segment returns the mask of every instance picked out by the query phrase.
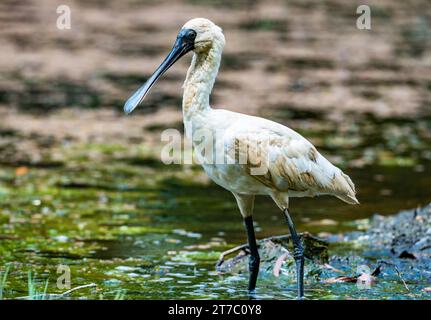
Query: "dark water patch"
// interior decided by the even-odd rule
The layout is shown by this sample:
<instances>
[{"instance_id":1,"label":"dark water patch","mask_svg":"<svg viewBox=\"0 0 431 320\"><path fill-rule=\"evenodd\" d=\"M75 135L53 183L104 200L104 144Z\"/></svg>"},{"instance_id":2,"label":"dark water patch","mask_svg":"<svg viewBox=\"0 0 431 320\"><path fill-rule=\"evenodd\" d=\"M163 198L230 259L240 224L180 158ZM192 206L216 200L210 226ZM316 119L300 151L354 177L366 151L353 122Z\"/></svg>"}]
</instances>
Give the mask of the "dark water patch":
<instances>
[{"instance_id":1,"label":"dark water patch","mask_svg":"<svg viewBox=\"0 0 431 320\"><path fill-rule=\"evenodd\" d=\"M74 254L64 252L52 251L47 250L45 251L41 251L37 252L39 256L49 259L61 259L76 260L80 261L85 258L87 258L85 256Z\"/></svg>"},{"instance_id":2,"label":"dark water patch","mask_svg":"<svg viewBox=\"0 0 431 320\"><path fill-rule=\"evenodd\" d=\"M51 111L67 107L95 108L100 106L100 92L92 88L87 84L78 83L71 80L59 79L48 80L36 79L20 79L23 86L22 90L20 89L11 90L10 88L6 89L0 89L0 99L3 103L17 106L22 110L29 112Z\"/></svg>"},{"instance_id":3,"label":"dark water patch","mask_svg":"<svg viewBox=\"0 0 431 320\"><path fill-rule=\"evenodd\" d=\"M382 60L372 60L367 63L357 68L353 68L353 70L373 70L396 71L394 72L400 71L404 68L403 67L402 65L395 62L386 61Z\"/></svg>"},{"instance_id":4,"label":"dark water patch","mask_svg":"<svg viewBox=\"0 0 431 320\"><path fill-rule=\"evenodd\" d=\"M77 52L84 47L89 47L94 46L94 43L90 40L79 42L74 39L67 38L61 37L56 37L51 40L51 45L55 47L55 48L59 48L72 52Z\"/></svg>"},{"instance_id":5,"label":"dark water patch","mask_svg":"<svg viewBox=\"0 0 431 320\"><path fill-rule=\"evenodd\" d=\"M33 141L37 144L38 147L43 148L47 148L54 147L58 142L58 140L52 135L43 135L37 133L37 132L33 132L29 134L28 134L26 138L27 139Z\"/></svg>"},{"instance_id":6,"label":"dark water patch","mask_svg":"<svg viewBox=\"0 0 431 320\"><path fill-rule=\"evenodd\" d=\"M381 20L390 19L394 17L395 10L392 8L385 6L380 6L373 4L372 9L372 15ZM385 23L387 23L386 20Z\"/></svg>"},{"instance_id":7,"label":"dark water patch","mask_svg":"<svg viewBox=\"0 0 431 320\"><path fill-rule=\"evenodd\" d=\"M136 166L140 166L154 168L162 168L167 166L159 159L147 157L131 157L127 158L119 158L115 160L117 161L131 165ZM175 167L179 167L179 165L170 165L172 169Z\"/></svg>"},{"instance_id":8,"label":"dark water patch","mask_svg":"<svg viewBox=\"0 0 431 320\"><path fill-rule=\"evenodd\" d=\"M380 93L378 91L374 90L368 90L364 89L366 90L358 90L357 94L360 96L364 97L365 99L373 101L378 100L382 97Z\"/></svg>"},{"instance_id":9,"label":"dark water patch","mask_svg":"<svg viewBox=\"0 0 431 320\"><path fill-rule=\"evenodd\" d=\"M241 86L237 83L233 81L223 80L219 80L215 82L213 90L214 91L213 95L217 95L218 89L224 89L237 90L241 89Z\"/></svg>"},{"instance_id":10,"label":"dark water patch","mask_svg":"<svg viewBox=\"0 0 431 320\"><path fill-rule=\"evenodd\" d=\"M375 58L373 58L368 61L368 62L357 65L352 65L348 66L348 69L352 71L382 71L382 72L386 71L399 72L404 71L405 67L402 63L394 61L388 61Z\"/></svg>"},{"instance_id":11,"label":"dark water patch","mask_svg":"<svg viewBox=\"0 0 431 320\"><path fill-rule=\"evenodd\" d=\"M32 26L40 21L37 16L36 10L29 4L22 4L17 8L10 8L14 6L8 4L6 5L2 2L0 9L0 22L4 25L9 27L14 26L19 26L23 24L31 25ZM27 47L26 46L23 41L23 37L14 37L14 33L11 33L6 36L17 46L23 45L23 47ZM36 44L33 39L29 39L31 44Z\"/></svg>"},{"instance_id":12,"label":"dark water patch","mask_svg":"<svg viewBox=\"0 0 431 320\"><path fill-rule=\"evenodd\" d=\"M165 46L150 44L142 43L137 40L122 40L115 49L111 50L117 55L124 56L134 56L139 57L148 56L153 57L151 56L161 55L168 52L168 48Z\"/></svg>"},{"instance_id":13,"label":"dark water patch","mask_svg":"<svg viewBox=\"0 0 431 320\"><path fill-rule=\"evenodd\" d=\"M19 135L18 131L12 129L6 128L4 128L0 127L0 137L14 137Z\"/></svg>"},{"instance_id":14,"label":"dark water patch","mask_svg":"<svg viewBox=\"0 0 431 320\"><path fill-rule=\"evenodd\" d=\"M424 125L430 128L431 122L431 115L423 117L419 117L413 116L409 117L401 116L395 116L395 115L384 117L379 117L372 113L367 113L363 115L363 118L359 118L359 122L370 123L373 125L391 125L391 124L402 127L403 126L410 125L411 127L416 126L419 128Z\"/></svg>"},{"instance_id":15,"label":"dark water patch","mask_svg":"<svg viewBox=\"0 0 431 320\"><path fill-rule=\"evenodd\" d=\"M222 70L243 70L248 69L251 67L251 63L256 60L259 59L259 56L247 53L243 53L231 54L228 53L223 55L223 58L221 62L221 66Z\"/></svg>"},{"instance_id":16,"label":"dark water patch","mask_svg":"<svg viewBox=\"0 0 431 320\"><path fill-rule=\"evenodd\" d=\"M242 29L252 31L268 31L287 32L288 30L288 24L287 20L264 19L250 19L246 21L239 24L239 28Z\"/></svg>"},{"instance_id":17,"label":"dark water patch","mask_svg":"<svg viewBox=\"0 0 431 320\"><path fill-rule=\"evenodd\" d=\"M57 184L58 187L68 189L76 189L80 190L83 189L87 189L105 191L112 191L133 192L142 192L150 190L146 188L137 187L126 184L112 185L108 184L96 183L86 182L72 181L70 182L61 182Z\"/></svg>"},{"instance_id":18,"label":"dark water patch","mask_svg":"<svg viewBox=\"0 0 431 320\"><path fill-rule=\"evenodd\" d=\"M6 35L6 41L10 42L12 44L20 50L26 51L30 50L34 50L40 47L42 40L38 37L33 34L19 33L14 33ZM30 20L29 23L33 23ZM33 24L35 21L34 19Z\"/></svg>"},{"instance_id":19,"label":"dark water patch","mask_svg":"<svg viewBox=\"0 0 431 320\"><path fill-rule=\"evenodd\" d=\"M48 169L61 168L65 166L65 163L61 161L48 160L36 161L17 159L5 159L0 156L0 164L9 167L14 167L12 168L21 167L35 168L44 169ZM1 147L0 149L0 155L1 153Z\"/></svg>"},{"instance_id":20,"label":"dark water patch","mask_svg":"<svg viewBox=\"0 0 431 320\"><path fill-rule=\"evenodd\" d=\"M60 160L54 160L48 155L44 155L38 152L36 153L30 151L18 149L16 148L15 141L7 141L4 143L0 143L0 164L8 168L13 168L24 167L26 171L28 167L29 168L59 168L64 166L64 162Z\"/></svg>"},{"instance_id":21,"label":"dark water patch","mask_svg":"<svg viewBox=\"0 0 431 320\"><path fill-rule=\"evenodd\" d=\"M61 160L53 159L48 150L58 143L54 140L47 137L42 138L42 137L35 135L25 135L19 134L19 136L12 135L3 137L2 142L0 139L0 164L6 167L15 168L21 167L27 170L30 168L57 168L64 167L65 163ZM31 141L31 147L23 148L18 147L19 143L23 140L27 142Z\"/></svg>"},{"instance_id":22,"label":"dark water patch","mask_svg":"<svg viewBox=\"0 0 431 320\"><path fill-rule=\"evenodd\" d=\"M405 26L401 31L398 42L396 48L396 53L399 55L406 55L416 57L422 57L426 51L430 49L431 45L431 23L429 17L422 15L418 17L417 16L416 20Z\"/></svg>"},{"instance_id":23,"label":"dark water patch","mask_svg":"<svg viewBox=\"0 0 431 320\"><path fill-rule=\"evenodd\" d=\"M258 1L254 0L240 0L236 1L222 0L186 0L191 4L201 6L210 6L218 8L223 7L232 9L237 10L245 10L243 9L249 10L254 8Z\"/></svg>"},{"instance_id":24,"label":"dark water patch","mask_svg":"<svg viewBox=\"0 0 431 320\"><path fill-rule=\"evenodd\" d=\"M277 58L267 64L266 70L270 72L284 71L287 69L297 69L301 70L310 69L331 69L335 68L335 64L332 60L324 58L312 57L293 57L289 58L285 58L283 59Z\"/></svg>"},{"instance_id":25,"label":"dark water patch","mask_svg":"<svg viewBox=\"0 0 431 320\"><path fill-rule=\"evenodd\" d=\"M346 20L351 21L356 21L359 15L356 11L359 5L342 1L332 0L321 3L321 7L325 10L327 15L330 16L334 20L338 21L341 23ZM392 19L394 16L394 12L393 8L383 5L379 6L376 2L371 6L371 14L376 20L375 24L377 25L381 23L387 24L389 19ZM339 27L339 23L333 25Z\"/></svg>"},{"instance_id":26,"label":"dark water patch","mask_svg":"<svg viewBox=\"0 0 431 320\"><path fill-rule=\"evenodd\" d=\"M316 120L322 120L326 115L320 111L306 110L300 108L294 105L287 105L283 104L285 105L274 106L262 111L264 116L265 118L266 112L271 113L273 119L294 120L303 120L307 119Z\"/></svg>"},{"instance_id":27,"label":"dark water patch","mask_svg":"<svg viewBox=\"0 0 431 320\"><path fill-rule=\"evenodd\" d=\"M389 78L385 77L377 78L379 77L373 78L365 76L354 76L344 81L345 85L350 86L369 86L373 87L380 86L390 87L399 86L404 86L413 87L424 86L425 82L417 79L406 77L405 78L401 77L395 77Z\"/></svg>"},{"instance_id":28,"label":"dark water patch","mask_svg":"<svg viewBox=\"0 0 431 320\"><path fill-rule=\"evenodd\" d=\"M175 122L177 123L169 124L170 125L164 124L155 124L146 126L145 129L151 132L160 132L169 129L173 129L177 130L182 133L184 133L184 126L183 122Z\"/></svg>"},{"instance_id":29,"label":"dark water patch","mask_svg":"<svg viewBox=\"0 0 431 320\"><path fill-rule=\"evenodd\" d=\"M109 108L113 110L119 115L124 116L124 109L123 111L125 101L129 98L128 97L138 88L135 88L130 90L130 95L124 94L124 97L118 96L113 97L109 97L105 96L104 98L105 98L101 105L105 108ZM149 114L153 111L147 110Z\"/></svg>"},{"instance_id":30,"label":"dark water patch","mask_svg":"<svg viewBox=\"0 0 431 320\"><path fill-rule=\"evenodd\" d=\"M315 88L319 88L326 89L331 87L333 85L329 82L325 81L308 81L308 79L304 79L300 78L298 79L294 79L290 82L288 86L288 90L294 92L312 92Z\"/></svg>"},{"instance_id":31,"label":"dark water patch","mask_svg":"<svg viewBox=\"0 0 431 320\"><path fill-rule=\"evenodd\" d=\"M100 6L112 6L112 4L116 1L110 0L105 1L103 0L91 0L87 1L81 0L77 0L80 6L85 7L93 7L100 8Z\"/></svg>"},{"instance_id":32,"label":"dark water patch","mask_svg":"<svg viewBox=\"0 0 431 320\"><path fill-rule=\"evenodd\" d=\"M101 74L100 73L100 77L107 80L113 84L120 87L125 88L137 88L145 83L149 78L152 74L132 73L124 74L120 73L110 72L105 72ZM184 77L173 74L168 73L163 76L164 81L180 81Z\"/></svg>"},{"instance_id":33,"label":"dark water patch","mask_svg":"<svg viewBox=\"0 0 431 320\"><path fill-rule=\"evenodd\" d=\"M155 88L148 97L145 102L144 106L139 107L134 110L134 114L138 113L141 114L149 114L154 113L163 108L169 108L177 110L181 108L182 104L182 98L180 94L176 95L166 93ZM123 110L125 101L129 98L131 94L139 88L143 83L132 85L128 91L122 96L110 97L106 97L102 103L103 107L111 108L116 111L120 115L125 115Z\"/></svg>"},{"instance_id":34,"label":"dark water patch","mask_svg":"<svg viewBox=\"0 0 431 320\"><path fill-rule=\"evenodd\" d=\"M161 32L163 30L160 28L161 27L154 24L150 24L143 22L139 22L137 21L135 22L129 26L129 30L133 32L136 32L142 35L142 34L149 33Z\"/></svg>"},{"instance_id":35,"label":"dark water patch","mask_svg":"<svg viewBox=\"0 0 431 320\"><path fill-rule=\"evenodd\" d=\"M125 0L120 3L114 0L88 0L90 1L82 0L77 0L77 4L78 2L80 7L81 6L85 8L91 8L100 9L101 7L105 8L109 8L112 10L120 10L120 11L124 10L124 7L127 7L127 9L133 8L140 9L147 6L152 6L160 3L158 0Z\"/></svg>"}]
</instances>

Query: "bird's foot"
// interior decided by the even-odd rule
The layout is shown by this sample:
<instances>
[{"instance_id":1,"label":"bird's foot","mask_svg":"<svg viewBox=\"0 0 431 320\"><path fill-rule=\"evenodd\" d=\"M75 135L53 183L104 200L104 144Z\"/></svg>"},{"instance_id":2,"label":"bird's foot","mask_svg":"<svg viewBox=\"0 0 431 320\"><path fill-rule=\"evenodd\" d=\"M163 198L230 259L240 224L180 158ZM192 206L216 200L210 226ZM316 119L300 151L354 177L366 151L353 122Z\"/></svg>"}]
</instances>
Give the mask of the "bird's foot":
<instances>
[{"instance_id":1,"label":"bird's foot","mask_svg":"<svg viewBox=\"0 0 431 320\"><path fill-rule=\"evenodd\" d=\"M293 256L295 260L295 261L302 260L304 257L304 249L301 243L299 245L295 246L293 252Z\"/></svg>"},{"instance_id":2,"label":"bird's foot","mask_svg":"<svg viewBox=\"0 0 431 320\"><path fill-rule=\"evenodd\" d=\"M297 282L298 296L297 300L303 300L304 298L304 251L303 247L301 243L299 243L294 247L294 251L293 254L296 264Z\"/></svg>"}]
</instances>

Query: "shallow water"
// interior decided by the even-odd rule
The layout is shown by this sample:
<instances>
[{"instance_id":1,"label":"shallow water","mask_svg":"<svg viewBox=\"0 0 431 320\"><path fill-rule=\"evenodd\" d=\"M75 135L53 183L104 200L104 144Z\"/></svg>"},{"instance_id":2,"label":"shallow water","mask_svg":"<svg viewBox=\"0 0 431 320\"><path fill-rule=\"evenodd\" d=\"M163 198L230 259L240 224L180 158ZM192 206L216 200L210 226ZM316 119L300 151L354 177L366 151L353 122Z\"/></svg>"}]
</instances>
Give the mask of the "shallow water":
<instances>
[{"instance_id":1,"label":"shallow water","mask_svg":"<svg viewBox=\"0 0 431 320\"><path fill-rule=\"evenodd\" d=\"M71 267L71 287L92 283L97 283L97 289L84 289L73 294L73 298L113 298L120 293L124 299L250 298L246 292L247 274L218 274L214 268L220 252L246 241L241 218L232 195L215 185L199 182L200 168L192 167L185 169L179 166L166 167L144 152L136 152L136 146L102 145L84 145L61 146L63 158L58 167L29 166L23 167L5 166L0 173L0 199L2 203L1 220L0 271L9 265L10 271L3 294L7 299L27 295L27 272L32 271L41 286L49 278L48 293L58 293L62 291L56 288L57 266L62 263ZM357 167L345 170L356 183L361 206L350 206L329 197L310 199L293 199L291 203L292 214L299 230L322 235L357 230L360 221L377 213L385 215L430 202L431 168L427 153L411 151L418 143L406 144L410 151L392 149L392 157L367 159L367 150L381 150L389 141L382 130L373 143L355 148L349 153L350 144L331 150L331 132L325 132L325 139L314 141L330 159L345 167ZM395 276L390 274L370 290L357 290L354 284L328 284L309 278L306 285L308 297L323 299L366 298L419 298L424 279L410 279L410 285L418 291L406 293ZM268 198L258 197L255 210L256 231L259 238L286 233L287 229L279 211ZM293 277L283 276L276 278L270 273L261 272L259 283L255 298L292 298L296 295ZM330 254L338 256L363 255L358 264L373 264L382 254L334 243L330 248ZM331 263L351 274L343 261L333 258ZM312 136L326 124L319 120L317 128L308 128L307 133ZM419 140L421 147L430 143L425 136L418 134L412 140ZM301 130L300 118L292 127ZM337 150L343 156L339 158L331 157ZM412 127L408 121L405 126Z\"/></svg>"}]
</instances>

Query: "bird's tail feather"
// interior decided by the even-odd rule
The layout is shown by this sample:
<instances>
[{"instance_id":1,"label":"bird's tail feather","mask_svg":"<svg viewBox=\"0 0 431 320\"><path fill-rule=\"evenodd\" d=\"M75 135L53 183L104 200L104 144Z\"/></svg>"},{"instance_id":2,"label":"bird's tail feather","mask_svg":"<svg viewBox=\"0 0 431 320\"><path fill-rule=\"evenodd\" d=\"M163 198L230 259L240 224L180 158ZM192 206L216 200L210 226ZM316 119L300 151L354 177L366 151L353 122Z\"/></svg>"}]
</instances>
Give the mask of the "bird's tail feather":
<instances>
[{"instance_id":1,"label":"bird's tail feather","mask_svg":"<svg viewBox=\"0 0 431 320\"><path fill-rule=\"evenodd\" d=\"M348 194L344 194L346 195L337 195L336 197L345 202L349 204L355 205L360 204L356 197Z\"/></svg>"},{"instance_id":2,"label":"bird's tail feather","mask_svg":"<svg viewBox=\"0 0 431 320\"><path fill-rule=\"evenodd\" d=\"M350 178L350 177L343 173L340 173L342 174L337 177L339 177L340 185L344 187L342 188L343 192L336 195L336 197L345 202L349 204L355 204L353 205L359 204L359 202L356 197L356 192L354 184Z\"/></svg>"}]
</instances>

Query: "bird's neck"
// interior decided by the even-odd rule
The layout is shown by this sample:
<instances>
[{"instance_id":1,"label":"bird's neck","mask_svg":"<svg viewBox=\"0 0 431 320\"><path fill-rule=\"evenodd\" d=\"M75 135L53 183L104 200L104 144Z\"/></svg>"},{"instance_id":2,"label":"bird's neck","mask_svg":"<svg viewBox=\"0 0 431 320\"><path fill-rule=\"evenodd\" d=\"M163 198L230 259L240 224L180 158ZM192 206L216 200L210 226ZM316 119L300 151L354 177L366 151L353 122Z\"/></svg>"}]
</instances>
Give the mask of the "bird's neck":
<instances>
[{"instance_id":1,"label":"bird's neck","mask_svg":"<svg viewBox=\"0 0 431 320\"><path fill-rule=\"evenodd\" d=\"M214 43L210 50L200 53L194 53L191 64L188 70L186 79L183 86L184 90L182 107L183 107L184 122L190 121L193 115L210 109L209 102L209 97L211 93L220 64L223 45L221 44Z\"/></svg>"}]
</instances>

